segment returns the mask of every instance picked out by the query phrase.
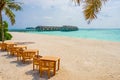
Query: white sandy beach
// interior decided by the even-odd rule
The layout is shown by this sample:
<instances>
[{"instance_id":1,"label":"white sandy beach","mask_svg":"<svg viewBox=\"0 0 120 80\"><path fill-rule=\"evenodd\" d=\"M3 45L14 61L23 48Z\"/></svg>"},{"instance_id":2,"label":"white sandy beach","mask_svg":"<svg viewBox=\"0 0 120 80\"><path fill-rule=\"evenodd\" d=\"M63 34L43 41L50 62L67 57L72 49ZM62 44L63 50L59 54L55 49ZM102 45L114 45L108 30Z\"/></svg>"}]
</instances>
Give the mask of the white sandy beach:
<instances>
[{"instance_id":1,"label":"white sandy beach","mask_svg":"<svg viewBox=\"0 0 120 80\"><path fill-rule=\"evenodd\" d=\"M31 49L39 49L40 53L40 55L44 56L45 55L52 55L57 56L61 58L60 70L56 73L56 75L51 77L50 80L120 80L120 42L113 42L105 41L93 40L74 38L62 37L43 35L26 33L11 32L12 36L13 34L13 39L9 41L13 42L17 42L22 43ZM47 80L44 78L40 78L38 71L33 71L32 63L26 64L22 64L22 62L17 62L16 57L12 57L6 54L8 53L5 52L0 52L0 80Z\"/></svg>"}]
</instances>

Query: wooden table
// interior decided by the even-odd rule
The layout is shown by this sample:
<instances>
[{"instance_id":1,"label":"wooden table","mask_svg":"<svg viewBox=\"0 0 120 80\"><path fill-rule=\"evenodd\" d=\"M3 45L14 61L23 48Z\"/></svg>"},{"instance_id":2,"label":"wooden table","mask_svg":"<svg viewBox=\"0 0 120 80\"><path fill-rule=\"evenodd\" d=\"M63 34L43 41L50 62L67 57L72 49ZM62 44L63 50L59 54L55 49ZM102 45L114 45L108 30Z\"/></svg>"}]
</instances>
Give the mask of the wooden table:
<instances>
[{"instance_id":1,"label":"wooden table","mask_svg":"<svg viewBox=\"0 0 120 80\"><path fill-rule=\"evenodd\" d=\"M12 45L17 45L13 42L5 42L5 43L7 46Z\"/></svg>"},{"instance_id":2,"label":"wooden table","mask_svg":"<svg viewBox=\"0 0 120 80\"><path fill-rule=\"evenodd\" d=\"M12 48L14 48L13 51L14 49L17 54L17 59L18 61L20 57L21 60L21 54L23 50L27 49L27 46L23 45L17 45Z\"/></svg>"},{"instance_id":3,"label":"wooden table","mask_svg":"<svg viewBox=\"0 0 120 80\"><path fill-rule=\"evenodd\" d=\"M13 42L4 42L4 43L9 45L10 44L16 44Z\"/></svg>"},{"instance_id":4,"label":"wooden table","mask_svg":"<svg viewBox=\"0 0 120 80\"><path fill-rule=\"evenodd\" d=\"M25 50L24 50L22 54L23 61L24 63L26 59L30 59L34 57L34 55L38 55L39 54L39 50L33 49L27 49Z\"/></svg>"},{"instance_id":5,"label":"wooden table","mask_svg":"<svg viewBox=\"0 0 120 80\"><path fill-rule=\"evenodd\" d=\"M27 49L27 46L23 45L17 45L15 46L14 47L14 48L21 49Z\"/></svg>"},{"instance_id":6,"label":"wooden table","mask_svg":"<svg viewBox=\"0 0 120 80\"><path fill-rule=\"evenodd\" d=\"M32 52L38 53L35 55L39 55L39 50L35 49L28 49L24 50L24 52L29 52L27 53Z\"/></svg>"},{"instance_id":7,"label":"wooden table","mask_svg":"<svg viewBox=\"0 0 120 80\"><path fill-rule=\"evenodd\" d=\"M54 75L56 74L56 64L58 61L58 65L57 70L59 70L60 64L60 58L59 57L51 56L43 56L43 57L39 59L42 60L43 60L55 62Z\"/></svg>"},{"instance_id":8,"label":"wooden table","mask_svg":"<svg viewBox=\"0 0 120 80\"><path fill-rule=\"evenodd\" d=\"M14 42L5 42L1 44L4 44L4 49L7 50L8 50L9 47L16 45Z\"/></svg>"}]
</instances>

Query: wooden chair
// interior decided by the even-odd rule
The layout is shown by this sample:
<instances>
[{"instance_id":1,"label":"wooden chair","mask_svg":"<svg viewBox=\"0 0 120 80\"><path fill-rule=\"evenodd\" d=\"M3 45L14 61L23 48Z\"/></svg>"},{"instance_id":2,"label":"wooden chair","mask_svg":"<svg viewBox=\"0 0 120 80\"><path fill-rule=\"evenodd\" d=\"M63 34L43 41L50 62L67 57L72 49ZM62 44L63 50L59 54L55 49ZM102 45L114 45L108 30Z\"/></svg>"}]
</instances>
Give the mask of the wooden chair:
<instances>
[{"instance_id":1,"label":"wooden chair","mask_svg":"<svg viewBox=\"0 0 120 80\"><path fill-rule=\"evenodd\" d=\"M42 56L38 55L35 55L33 58L33 69L34 71L36 66L36 70L39 66L39 61Z\"/></svg>"},{"instance_id":2,"label":"wooden chair","mask_svg":"<svg viewBox=\"0 0 120 80\"><path fill-rule=\"evenodd\" d=\"M22 60L22 54L24 50L25 49L20 48L15 50L17 51L17 61L20 60Z\"/></svg>"},{"instance_id":3,"label":"wooden chair","mask_svg":"<svg viewBox=\"0 0 120 80\"><path fill-rule=\"evenodd\" d=\"M2 50L2 43L0 41L0 50Z\"/></svg>"},{"instance_id":4,"label":"wooden chair","mask_svg":"<svg viewBox=\"0 0 120 80\"><path fill-rule=\"evenodd\" d=\"M26 60L29 59L29 60L33 58L34 57L36 53L34 52L24 52L23 50L22 57L22 58L24 64Z\"/></svg>"},{"instance_id":5,"label":"wooden chair","mask_svg":"<svg viewBox=\"0 0 120 80\"><path fill-rule=\"evenodd\" d=\"M12 45L8 47L8 51L9 51L11 55L17 55L17 48L16 48Z\"/></svg>"},{"instance_id":6,"label":"wooden chair","mask_svg":"<svg viewBox=\"0 0 120 80\"><path fill-rule=\"evenodd\" d=\"M8 54L12 52L11 51L12 46L8 46L7 48L7 52Z\"/></svg>"},{"instance_id":7,"label":"wooden chair","mask_svg":"<svg viewBox=\"0 0 120 80\"><path fill-rule=\"evenodd\" d=\"M0 45L0 49L1 51L2 44L1 42Z\"/></svg>"},{"instance_id":8,"label":"wooden chair","mask_svg":"<svg viewBox=\"0 0 120 80\"><path fill-rule=\"evenodd\" d=\"M47 71L48 77L49 79L50 77L50 71L54 71L55 66L55 62L44 60L40 60L39 62L39 66L40 78L42 75L43 71Z\"/></svg>"},{"instance_id":9,"label":"wooden chair","mask_svg":"<svg viewBox=\"0 0 120 80\"><path fill-rule=\"evenodd\" d=\"M16 44L11 44L7 45L6 43L6 48L8 55L10 52L10 55L14 55L15 51L14 53L14 45Z\"/></svg>"},{"instance_id":10,"label":"wooden chair","mask_svg":"<svg viewBox=\"0 0 120 80\"><path fill-rule=\"evenodd\" d=\"M1 44L1 49L4 51L8 51L8 47L11 46L17 45L15 43L11 42L5 42Z\"/></svg>"},{"instance_id":11,"label":"wooden chair","mask_svg":"<svg viewBox=\"0 0 120 80\"><path fill-rule=\"evenodd\" d=\"M6 50L7 46L5 43L1 43L1 50L4 51Z\"/></svg>"}]
</instances>

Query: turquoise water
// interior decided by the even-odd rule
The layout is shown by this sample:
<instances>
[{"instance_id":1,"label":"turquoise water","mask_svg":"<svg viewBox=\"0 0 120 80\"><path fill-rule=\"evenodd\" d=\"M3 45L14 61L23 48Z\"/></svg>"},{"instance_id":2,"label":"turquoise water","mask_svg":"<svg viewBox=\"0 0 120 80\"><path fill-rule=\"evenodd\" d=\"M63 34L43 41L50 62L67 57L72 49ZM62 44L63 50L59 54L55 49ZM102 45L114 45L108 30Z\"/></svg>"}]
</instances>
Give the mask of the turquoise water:
<instances>
[{"instance_id":1,"label":"turquoise water","mask_svg":"<svg viewBox=\"0 0 120 80\"><path fill-rule=\"evenodd\" d=\"M64 36L76 38L84 38L88 39L103 40L112 41L116 42L120 42L120 29L82 29L78 31L65 32L55 31L38 32L29 32L27 33L41 34L49 35Z\"/></svg>"}]
</instances>

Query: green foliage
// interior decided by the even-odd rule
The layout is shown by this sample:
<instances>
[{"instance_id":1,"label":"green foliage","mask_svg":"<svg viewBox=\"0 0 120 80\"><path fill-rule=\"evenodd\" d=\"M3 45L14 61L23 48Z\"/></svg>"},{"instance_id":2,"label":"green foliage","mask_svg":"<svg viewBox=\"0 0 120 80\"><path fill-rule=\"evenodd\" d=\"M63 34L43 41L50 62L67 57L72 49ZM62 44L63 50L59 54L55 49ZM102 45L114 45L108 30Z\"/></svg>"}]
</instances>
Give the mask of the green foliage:
<instances>
[{"instance_id":1,"label":"green foliage","mask_svg":"<svg viewBox=\"0 0 120 80\"><path fill-rule=\"evenodd\" d=\"M8 32L8 23L5 21L3 21L4 31L4 39L7 40L11 40L12 39L12 35L9 33ZM2 41L2 32L0 28L0 41Z\"/></svg>"},{"instance_id":2,"label":"green foliage","mask_svg":"<svg viewBox=\"0 0 120 80\"><path fill-rule=\"evenodd\" d=\"M5 33L5 40L11 40L12 36L10 33Z\"/></svg>"},{"instance_id":3,"label":"green foliage","mask_svg":"<svg viewBox=\"0 0 120 80\"><path fill-rule=\"evenodd\" d=\"M22 9L21 5L22 3L17 2L14 0L3 0L1 1L0 2L0 13L4 12L6 16L10 19L11 24L14 25L15 23L15 16L14 11L20 11ZM0 19L2 18L1 16ZM1 20L1 22L2 22L2 21Z\"/></svg>"},{"instance_id":4,"label":"green foliage","mask_svg":"<svg viewBox=\"0 0 120 80\"><path fill-rule=\"evenodd\" d=\"M2 42L4 42L4 40L8 40L12 38L10 34L7 33L8 29L8 26L7 25L9 24L4 24L3 19L4 14L3 16L2 14L4 11L5 14L9 19L12 25L16 24L15 23L15 16L14 11L20 11L22 9L21 6L22 3L16 2L18 0L14 1L16 0L0 0L0 30L1 28L0 33L0 41L2 36ZM7 26L5 29L5 27L4 28L2 24L3 22L4 26ZM5 37L4 38L4 36L5 36Z\"/></svg>"}]
</instances>

